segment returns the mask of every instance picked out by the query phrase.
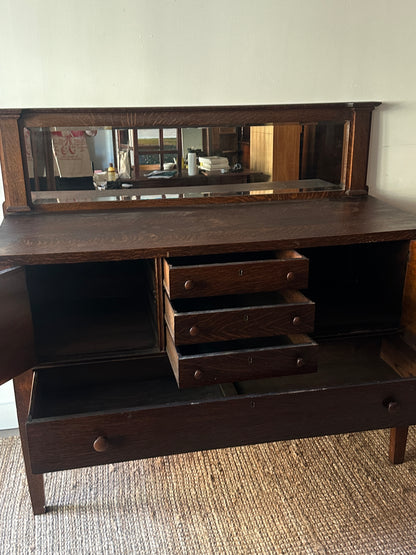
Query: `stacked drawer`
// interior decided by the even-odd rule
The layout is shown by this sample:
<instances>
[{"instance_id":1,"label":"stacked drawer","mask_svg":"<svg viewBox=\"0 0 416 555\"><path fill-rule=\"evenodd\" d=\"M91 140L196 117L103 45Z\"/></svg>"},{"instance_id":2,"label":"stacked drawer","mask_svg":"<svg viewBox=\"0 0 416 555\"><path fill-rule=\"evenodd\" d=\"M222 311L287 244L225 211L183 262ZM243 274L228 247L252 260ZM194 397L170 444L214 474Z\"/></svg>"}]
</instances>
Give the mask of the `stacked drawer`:
<instances>
[{"instance_id":1,"label":"stacked drawer","mask_svg":"<svg viewBox=\"0 0 416 555\"><path fill-rule=\"evenodd\" d=\"M167 351L179 388L186 388L209 384L313 372L317 367L317 345L306 334L313 330L315 306L298 290L308 286L308 259L292 250L286 251L164 259L165 314Z\"/></svg>"}]
</instances>

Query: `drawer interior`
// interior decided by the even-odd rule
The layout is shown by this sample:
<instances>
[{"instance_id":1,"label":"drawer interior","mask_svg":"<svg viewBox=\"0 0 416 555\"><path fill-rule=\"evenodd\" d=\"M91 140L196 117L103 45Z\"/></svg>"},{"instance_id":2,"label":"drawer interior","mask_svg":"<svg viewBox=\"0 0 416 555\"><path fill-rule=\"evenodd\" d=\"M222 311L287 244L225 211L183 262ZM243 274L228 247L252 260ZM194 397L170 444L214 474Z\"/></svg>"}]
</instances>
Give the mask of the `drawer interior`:
<instances>
[{"instance_id":1,"label":"drawer interior","mask_svg":"<svg viewBox=\"0 0 416 555\"><path fill-rule=\"evenodd\" d=\"M27 283L31 304L38 361L56 361L106 353L139 351L155 349L157 343L156 306L154 295L154 261L139 260L133 261L31 266L27 268Z\"/></svg>"},{"instance_id":2,"label":"drawer interior","mask_svg":"<svg viewBox=\"0 0 416 555\"><path fill-rule=\"evenodd\" d=\"M215 353L223 353L256 349L260 350L264 350L268 348L277 348L297 344L301 342L297 340L298 336L292 336L292 340L289 336L275 336L275 337L240 339L236 340L206 343L201 343L190 345L185 345L177 346L177 351L180 356L188 356L201 355ZM302 343L308 344L313 342L306 336L302 335Z\"/></svg>"},{"instance_id":3,"label":"drawer interior","mask_svg":"<svg viewBox=\"0 0 416 555\"><path fill-rule=\"evenodd\" d=\"M230 295L222 296L171 300L170 302L175 311L179 313L215 311L218 310L254 307L269 306L292 303L306 303L311 302L298 291L258 293L240 295Z\"/></svg>"},{"instance_id":4,"label":"drawer interior","mask_svg":"<svg viewBox=\"0 0 416 555\"><path fill-rule=\"evenodd\" d=\"M99 413L133 408L170 407L177 404L190 405L246 395L260 395L298 391L327 389L333 387L397 380L401 379L395 371L380 358L381 337L372 337L322 343L318 352L318 373L252 380L222 385L212 385L189 389L179 390L171 371L167 357L162 355L138 359L113 361L36 369L34 375L30 419L61 418L69 415Z\"/></svg>"},{"instance_id":5,"label":"drawer interior","mask_svg":"<svg viewBox=\"0 0 416 555\"><path fill-rule=\"evenodd\" d=\"M172 257L167 260L170 266L175 267L216 264L237 263L264 260L285 259L302 258L302 255L293 250L282 250L280 251L265 251L253 252L227 253L207 255L180 257Z\"/></svg>"},{"instance_id":6,"label":"drawer interior","mask_svg":"<svg viewBox=\"0 0 416 555\"><path fill-rule=\"evenodd\" d=\"M304 390L312 388L321 388L347 386L365 383L378 382L401 379L391 366L382 360L380 356L382 341L382 337L352 337L347 339L322 341L319 345L318 356L318 372L311 374L302 374L256 380L249 380L235 384L238 394L264 394L271 390L277 392L286 392Z\"/></svg>"},{"instance_id":7,"label":"drawer interior","mask_svg":"<svg viewBox=\"0 0 416 555\"><path fill-rule=\"evenodd\" d=\"M80 414L123 410L133 408L166 405L174 403L189 403L212 399L219 399L224 397L221 386L207 386L192 390L179 391L166 356L155 356L135 359L104 362L35 369L30 414L31 419L38 419Z\"/></svg>"}]
</instances>

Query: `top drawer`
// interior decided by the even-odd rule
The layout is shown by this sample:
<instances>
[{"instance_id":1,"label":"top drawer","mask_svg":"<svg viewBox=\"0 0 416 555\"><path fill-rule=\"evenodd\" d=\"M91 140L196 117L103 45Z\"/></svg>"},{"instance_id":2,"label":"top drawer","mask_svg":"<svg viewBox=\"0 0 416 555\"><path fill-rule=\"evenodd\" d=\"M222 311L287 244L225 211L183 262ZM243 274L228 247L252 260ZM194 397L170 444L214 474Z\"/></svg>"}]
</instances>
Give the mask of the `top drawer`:
<instances>
[{"instance_id":1,"label":"top drawer","mask_svg":"<svg viewBox=\"0 0 416 555\"><path fill-rule=\"evenodd\" d=\"M293 250L255 253L238 253L208 256L174 258L164 259L164 288L171 299L193 297L198 297L273 291L289 287L297 289L306 288L308 281L308 259Z\"/></svg>"}]
</instances>

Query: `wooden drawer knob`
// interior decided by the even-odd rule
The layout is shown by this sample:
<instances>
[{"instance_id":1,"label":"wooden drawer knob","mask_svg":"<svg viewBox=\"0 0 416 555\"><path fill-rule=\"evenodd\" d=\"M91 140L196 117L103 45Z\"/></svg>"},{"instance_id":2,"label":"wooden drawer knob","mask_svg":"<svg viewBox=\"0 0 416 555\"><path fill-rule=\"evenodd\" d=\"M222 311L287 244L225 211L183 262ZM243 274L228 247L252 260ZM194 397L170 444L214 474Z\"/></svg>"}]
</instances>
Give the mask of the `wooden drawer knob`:
<instances>
[{"instance_id":1,"label":"wooden drawer knob","mask_svg":"<svg viewBox=\"0 0 416 555\"><path fill-rule=\"evenodd\" d=\"M286 277L287 281L293 281L295 278L295 273L293 271L289 271L291 272L288 272Z\"/></svg>"},{"instance_id":2,"label":"wooden drawer knob","mask_svg":"<svg viewBox=\"0 0 416 555\"><path fill-rule=\"evenodd\" d=\"M191 335L193 337L197 336L199 333L199 328L196 326L191 326L191 328L189 330L189 335Z\"/></svg>"},{"instance_id":3,"label":"wooden drawer knob","mask_svg":"<svg viewBox=\"0 0 416 555\"><path fill-rule=\"evenodd\" d=\"M184 282L184 286L185 290L189 290L193 289L194 285L194 282L191 280L187 280Z\"/></svg>"},{"instance_id":4,"label":"wooden drawer knob","mask_svg":"<svg viewBox=\"0 0 416 555\"><path fill-rule=\"evenodd\" d=\"M292 324L295 326L299 326L301 322L301 318L299 316L295 316L292 320Z\"/></svg>"},{"instance_id":5,"label":"wooden drawer knob","mask_svg":"<svg viewBox=\"0 0 416 555\"><path fill-rule=\"evenodd\" d=\"M388 398L384 400L383 401L383 406L387 408L387 411L391 414L393 414L397 413L400 409L400 407L399 403L392 398Z\"/></svg>"},{"instance_id":6,"label":"wooden drawer knob","mask_svg":"<svg viewBox=\"0 0 416 555\"><path fill-rule=\"evenodd\" d=\"M389 402L387 406L387 409L390 414L394 414L394 413L398 412L399 408L399 403L393 400Z\"/></svg>"},{"instance_id":7,"label":"wooden drawer knob","mask_svg":"<svg viewBox=\"0 0 416 555\"><path fill-rule=\"evenodd\" d=\"M298 357L296 361L296 366L299 368L303 367L305 364L305 362L303 358L302 357Z\"/></svg>"},{"instance_id":8,"label":"wooden drawer knob","mask_svg":"<svg viewBox=\"0 0 416 555\"><path fill-rule=\"evenodd\" d=\"M194 373L194 377L196 380L200 380L203 376L203 372L200 370L196 370Z\"/></svg>"},{"instance_id":9,"label":"wooden drawer knob","mask_svg":"<svg viewBox=\"0 0 416 555\"><path fill-rule=\"evenodd\" d=\"M107 451L110 446L110 444L107 438L103 436L100 436L94 441L93 446L94 450L98 452L103 452Z\"/></svg>"}]
</instances>

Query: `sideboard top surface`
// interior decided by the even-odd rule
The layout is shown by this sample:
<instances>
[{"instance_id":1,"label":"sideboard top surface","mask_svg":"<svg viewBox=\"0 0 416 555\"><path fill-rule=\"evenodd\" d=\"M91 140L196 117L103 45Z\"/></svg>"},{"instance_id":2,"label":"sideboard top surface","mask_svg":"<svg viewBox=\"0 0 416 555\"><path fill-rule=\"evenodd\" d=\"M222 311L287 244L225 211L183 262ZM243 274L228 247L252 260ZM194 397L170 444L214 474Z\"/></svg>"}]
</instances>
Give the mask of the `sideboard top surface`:
<instances>
[{"instance_id":1,"label":"sideboard top surface","mask_svg":"<svg viewBox=\"0 0 416 555\"><path fill-rule=\"evenodd\" d=\"M125 211L84 212L36 214L7 217L0 228L0 264L35 264L115 260L229 252L284 248L296 248L398 240L416 239L416 216L400 210L372 197L295 201L265 202L242 204L144 209Z\"/></svg>"}]
</instances>

